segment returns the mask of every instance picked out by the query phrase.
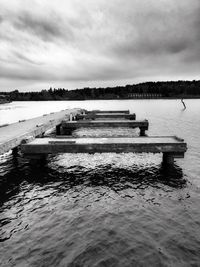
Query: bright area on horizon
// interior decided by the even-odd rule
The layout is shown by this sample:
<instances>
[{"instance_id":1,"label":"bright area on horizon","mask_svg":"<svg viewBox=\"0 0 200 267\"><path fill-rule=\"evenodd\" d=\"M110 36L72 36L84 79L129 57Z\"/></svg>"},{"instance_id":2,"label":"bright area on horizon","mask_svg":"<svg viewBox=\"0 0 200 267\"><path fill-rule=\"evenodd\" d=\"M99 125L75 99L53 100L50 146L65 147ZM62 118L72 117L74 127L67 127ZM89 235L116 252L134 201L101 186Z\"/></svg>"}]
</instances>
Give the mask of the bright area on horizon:
<instances>
[{"instance_id":1,"label":"bright area on horizon","mask_svg":"<svg viewBox=\"0 0 200 267\"><path fill-rule=\"evenodd\" d=\"M71 88L111 86L131 84L145 81L170 80L187 80L200 79L200 0L111 0L58 0L54 1L44 0L0 0L0 91L8 91L17 89L21 91L40 90L52 87Z\"/></svg>"}]
</instances>

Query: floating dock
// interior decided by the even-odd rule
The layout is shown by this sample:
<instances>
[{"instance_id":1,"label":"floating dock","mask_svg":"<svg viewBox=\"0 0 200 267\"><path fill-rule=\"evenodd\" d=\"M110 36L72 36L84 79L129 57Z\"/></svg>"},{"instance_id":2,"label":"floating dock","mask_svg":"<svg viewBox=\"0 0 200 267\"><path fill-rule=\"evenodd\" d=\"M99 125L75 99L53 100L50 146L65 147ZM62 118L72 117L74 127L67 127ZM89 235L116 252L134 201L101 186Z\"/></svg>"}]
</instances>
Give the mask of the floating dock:
<instances>
[{"instance_id":1,"label":"floating dock","mask_svg":"<svg viewBox=\"0 0 200 267\"><path fill-rule=\"evenodd\" d=\"M2 125L2 127L0 127L0 154L6 153L10 150L15 148L20 145L23 140L31 137L32 139L43 134L48 130L54 127L57 127L57 131L59 134L59 129L60 125L64 118L65 119L69 119L70 116L73 117L82 112L81 111L80 109L68 109L58 112L52 113L47 115L45 114L42 116L27 120L23 120L16 123Z\"/></svg>"},{"instance_id":2,"label":"floating dock","mask_svg":"<svg viewBox=\"0 0 200 267\"><path fill-rule=\"evenodd\" d=\"M148 130L149 124L150 123L146 120L141 121L129 120L81 120L77 121L63 121L61 125L64 133L71 134L72 131L77 129L80 128L100 128L107 127L105 128L112 127L118 127L135 128L139 128L140 130L140 136L144 136L145 135L145 131Z\"/></svg>"},{"instance_id":3,"label":"floating dock","mask_svg":"<svg viewBox=\"0 0 200 267\"><path fill-rule=\"evenodd\" d=\"M83 111L87 114L92 113L111 113L111 114L115 113L119 113L130 114L130 111L128 110L95 110L89 111L85 110Z\"/></svg>"},{"instance_id":4,"label":"floating dock","mask_svg":"<svg viewBox=\"0 0 200 267\"><path fill-rule=\"evenodd\" d=\"M55 138L38 138L26 144L21 145L22 152L29 158L33 157L34 158L38 157L38 159L45 154L70 153L108 153L112 152L119 153L127 153L131 152L136 153L163 153L163 159L168 162L173 162L174 158L183 158L187 148L186 144L183 140L178 138L174 136L160 137L154 136L152 137L127 137L119 138L115 137L105 138L65 138L61 139Z\"/></svg>"},{"instance_id":5,"label":"floating dock","mask_svg":"<svg viewBox=\"0 0 200 267\"><path fill-rule=\"evenodd\" d=\"M136 115L135 113L131 114L129 114L121 112L120 113L108 112L109 113L104 112L100 113L96 112L90 112L82 115L78 115L77 118L77 120L84 119L90 119L94 120L99 119L114 119L112 120L119 119L136 120Z\"/></svg>"}]
</instances>

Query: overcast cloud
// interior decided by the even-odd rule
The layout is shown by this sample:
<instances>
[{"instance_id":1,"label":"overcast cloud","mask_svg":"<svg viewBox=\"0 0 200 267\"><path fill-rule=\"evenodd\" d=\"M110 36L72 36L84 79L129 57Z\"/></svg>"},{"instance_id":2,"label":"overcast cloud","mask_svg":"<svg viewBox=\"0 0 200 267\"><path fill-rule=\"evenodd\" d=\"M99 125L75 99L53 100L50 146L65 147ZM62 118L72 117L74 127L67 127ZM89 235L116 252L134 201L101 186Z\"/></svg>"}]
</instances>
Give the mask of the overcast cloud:
<instances>
[{"instance_id":1,"label":"overcast cloud","mask_svg":"<svg viewBox=\"0 0 200 267\"><path fill-rule=\"evenodd\" d=\"M51 87L79 88L85 86L109 86L130 84L143 81L158 80L200 79L200 0L194 0L83 0L58 0L54 1L48 0L0 0L0 90L39 90Z\"/></svg>"}]
</instances>

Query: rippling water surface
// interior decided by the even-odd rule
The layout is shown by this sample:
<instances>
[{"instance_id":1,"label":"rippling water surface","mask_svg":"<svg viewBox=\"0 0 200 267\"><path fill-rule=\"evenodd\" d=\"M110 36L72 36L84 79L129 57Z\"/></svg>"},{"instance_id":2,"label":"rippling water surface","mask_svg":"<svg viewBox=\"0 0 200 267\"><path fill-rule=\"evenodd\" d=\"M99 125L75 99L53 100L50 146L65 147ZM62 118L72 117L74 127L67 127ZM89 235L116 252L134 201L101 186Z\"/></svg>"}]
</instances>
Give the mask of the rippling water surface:
<instances>
[{"instance_id":1,"label":"rippling water surface","mask_svg":"<svg viewBox=\"0 0 200 267\"><path fill-rule=\"evenodd\" d=\"M184 138L188 145L188 150L184 159L177 160L174 167L166 168L161 164L161 155L143 154L62 154L48 157L46 165L41 166L33 165L19 154L18 158L13 158L10 152L0 156L0 266L68 266L72 267L99 266L200 266L200 143L199 139L200 127L200 100L185 100L188 109L183 110L180 100L126 100L122 101L15 102L0 106L0 124L15 122L21 119L26 119L66 108L79 107L89 109L129 109L137 114L138 119L148 118L150 123L149 135L177 135ZM136 130L105 129L101 130L84 129L75 132L74 135L83 136L87 135L92 136L121 134L132 135L139 134Z\"/></svg>"}]
</instances>

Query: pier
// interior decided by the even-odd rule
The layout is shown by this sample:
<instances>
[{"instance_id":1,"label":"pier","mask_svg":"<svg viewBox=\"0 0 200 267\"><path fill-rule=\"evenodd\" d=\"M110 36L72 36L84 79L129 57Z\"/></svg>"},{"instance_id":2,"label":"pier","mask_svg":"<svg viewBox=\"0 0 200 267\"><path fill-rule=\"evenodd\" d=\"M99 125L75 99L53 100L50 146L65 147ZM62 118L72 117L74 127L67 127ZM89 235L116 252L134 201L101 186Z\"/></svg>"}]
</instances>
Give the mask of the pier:
<instances>
[{"instance_id":1,"label":"pier","mask_svg":"<svg viewBox=\"0 0 200 267\"><path fill-rule=\"evenodd\" d=\"M22 150L25 155L30 158L42 158L44 154L71 153L108 153L112 152L119 153L127 153L131 152L136 153L163 153L163 160L167 163L172 163L175 158L183 158L186 151L186 143L182 140L174 136L164 137L152 136L154 137L127 137L119 138L115 137L103 138L64 138L60 139L56 138L38 138L32 141L27 144L22 144Z\"/></svg>"},{"instance_id":2,"label":"pier","mask_svg":"<svg viewBox=\"0 0 200 267\"><path fill-rule=\"evenodd\" d=\"M16 147L20 145L24 140L28 138L30 140L34 139L35 137L42 136L46 131L56 127L57 133L59 134L60 129L60 125L64 118L65 119L69 119L71 115L72 118L76 116L77 114L81 113L80 109L70 109L72 110L67 109L69 110L64 110L62 111L49 114L45 114L42 116L27 120L22 120L18 122L10 124L0 125L0 154L6 153L7 152L12 149L15 151Z\"/></svg>"},{"instance_id":3,"label":"pier","mask_svg":"<svg viewBox=\"0 0 200 267\"><path fill-rule=\"evenodd\" d=\"M107 111L103 111L99 112L98 110L96 111L85 112L85 114L82 114L77 116L77 120L81 120L86 119L86 120L91 119L89 120L106 119L112 119L114 120L119 119L136 120L136 115L135 113L131 114L129 114L129 111L116 111L118 112L111 111L113 112Z\"/></svg>"},{"instance_id":4,"label":"pier","mask_svg":"<svg viewBox=\"0 0 200 267\"><path fill-rule=\"evenodd\" d=\"M93 115L95 120L96 119L100 119L105 118L114 119L123 118L129 120L134 120L136 119L136 115L134 114L117 113L95 113Z\"/></svg>"},{"instance_id":5,"label":"pier","mask_svg":"<svg viewBox=\"0 0 200 267\"><path fill-rule=\"evenodd\" d=\"M94 110L90 111L84 110L84 113L88 114L91 113L107 113L112 114L117 113L130 114L130 111L128 110Z\"/></svg>"},{"instance_id":6,"label":"pier","mask_svg":"<svg viewBox=\"0 0 200 267\"><path fill-rule=\"evenodd\" d=\"M105 127L106 128L110 127L114 128L118 127L135 128L139 128L140 130L140 136L144 136L145 135L145 131L148 130L149 124L150 123L146 120L141 121L129 120L80 120L78 121L63 121L61 125L62 125L63 132L67 134L71 134L73 130L75 130L81 128L101 128Z\"/></svg>"},{"instance_id":7,"label":"pier","mask_svg":"<svg viewBox=\"0 0 200 267\"><path fill-rule=\"evenodd\" d=\"M163 163L172 164L175 158L183 158L188 146L182 139L175 136L147 136L145 132L148 130L149 124L147 120L136 121L136 115L126 110L122 111L88 111L80 109L71 109L53 113L32 119L28 120L20 121L16 123L0 127L0 154L4 153L12 149L14 155L19 144L25 157L39 160L44 159L45 155L49 154L66 153L108 153L112 152L117 153L127 153L131 152L136 153L163 153ZM110 127L114 128L119 127L140 128L140 136L134 137L119 137L115 136L111 137L92 137L76 138L72 136L66 136L66 133L71 135L72 131L84 127L93 128L97 128L101 129L106 127ZM45 137L45 132L53 128L57 129L55 137Z\"/></svg>"}]
</instances>

